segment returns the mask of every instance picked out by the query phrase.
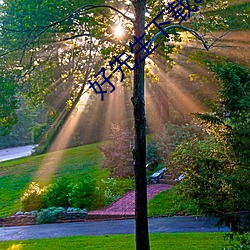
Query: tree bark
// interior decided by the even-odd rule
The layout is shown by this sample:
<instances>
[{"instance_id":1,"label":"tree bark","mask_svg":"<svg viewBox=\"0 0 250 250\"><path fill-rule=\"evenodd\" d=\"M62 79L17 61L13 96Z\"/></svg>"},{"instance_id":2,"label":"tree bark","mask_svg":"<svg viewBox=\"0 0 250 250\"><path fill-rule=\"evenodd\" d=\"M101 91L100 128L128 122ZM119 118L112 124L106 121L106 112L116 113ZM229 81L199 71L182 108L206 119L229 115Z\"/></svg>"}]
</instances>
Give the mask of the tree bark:
<instances>
[{"instance_id":1,"label":"tree bark","mask_svg":"<svg viewBox=\"0 0 250 250\"><path fill-rule=\"evenodd\" d=\"M144 61L140 62L144 56L144 50L142 50L139 54L134 53L135 59L139 64L135 69L134 74L134 78L133 95L132 100L134 111L135 142L135 145L133 151L134 164L135 184L135 205L136 227L136 250L149 250L148 222L147 213L147 192L146 169L146 121L145 112L144 89L144 68L145 64ZM135 35L138 39L144 34L146 5L146 0L135 0L133 4L135 8L135 18L134 27ZM138 43L133 51L137 52L141 47ZM145 43L145 40L142 40L142 43Z\"/></svg>"}]
</instances>

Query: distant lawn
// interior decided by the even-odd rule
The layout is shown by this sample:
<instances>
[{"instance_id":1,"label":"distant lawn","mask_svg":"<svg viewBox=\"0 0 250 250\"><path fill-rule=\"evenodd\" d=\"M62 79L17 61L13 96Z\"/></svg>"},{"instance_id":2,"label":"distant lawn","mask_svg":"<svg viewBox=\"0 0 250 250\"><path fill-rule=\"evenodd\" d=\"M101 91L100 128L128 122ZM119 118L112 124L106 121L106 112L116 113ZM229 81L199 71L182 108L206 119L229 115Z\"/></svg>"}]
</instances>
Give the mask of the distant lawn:
<instances>
[{"instance_id":1,"label":"distant lawn","mask_svg":"<svg viewBox=\"0 0 250 250\"><path fill-rule=\"evenodd\" d=\"M37 181L34 176L41 165L43 160L48 155L44 154L42 155L34 156L0 163L0 218L9 215L14 212L20 210L21 206L20 197L23 195L24 191L32 181ZM102 159L102 156L97 147L100 143L91 144L66 150L63 153L62 158L58 164L55 174L53 174L52 179L56 179L63 176L73 181L80 181L86 174L94 176L98 174L98 176L102 175L106 176L107 172L104 170L102 171L98 169ZM50 157L56 156L58 152L50 153Z\"/></svg>"},{"instance_id":2,"label":"distant lawn","mask_svg":"<svg viewBox=\"0 0 250 250\"><path fill-rule=\"evenodd\" d=\"M108 250L112 249L127 250L135 249L135 235L113 235L109 236L81 236L62 238L32 240L0 242L0 249L5 250L64 250L76 250L83 249L87 250L94 249ZM224 247L228 246L228 242L223 240L224 233L169 233L167 234L151 234L150 237L151 250L216 250L220 250Z\"/></svg>"}]
</instances>

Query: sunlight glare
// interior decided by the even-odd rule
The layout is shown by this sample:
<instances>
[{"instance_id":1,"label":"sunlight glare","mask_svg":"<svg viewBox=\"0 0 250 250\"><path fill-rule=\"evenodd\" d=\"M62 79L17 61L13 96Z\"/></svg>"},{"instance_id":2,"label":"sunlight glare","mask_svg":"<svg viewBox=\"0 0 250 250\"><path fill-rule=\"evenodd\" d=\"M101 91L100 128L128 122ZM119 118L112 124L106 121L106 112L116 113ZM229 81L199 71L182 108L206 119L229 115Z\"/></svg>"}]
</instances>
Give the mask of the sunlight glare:
<instances>
[{"instance_id":1,"label":"sunlight glare","mask_svg":"<svg viewBox=\"0 0 250 250\"><path fill-rule=\"evenodd\" d=\"M124 28L119 24L118 24L115 29L114 33L116 37L121 37L124 33Z\"/></svg>"},{"instance_id":2,"label":"sunlight glare","mask_svg":"<svg viewBox=\"0 0 250 250\"><path fill-rule=\"evenodd\" d=\"M68 118L64 124L62 128L49 149L49 152L43 160L41 165L36 174L35 179L40 183L45 184L49 183L50 180L54 174L55 174L60 162L63 157L64 151L68 146L72 138L77 125L81 116L83 110L85 109L89 96L87 93L84 93L76 107L73 110L71 114Z\"/></svg>"}]
</instances>

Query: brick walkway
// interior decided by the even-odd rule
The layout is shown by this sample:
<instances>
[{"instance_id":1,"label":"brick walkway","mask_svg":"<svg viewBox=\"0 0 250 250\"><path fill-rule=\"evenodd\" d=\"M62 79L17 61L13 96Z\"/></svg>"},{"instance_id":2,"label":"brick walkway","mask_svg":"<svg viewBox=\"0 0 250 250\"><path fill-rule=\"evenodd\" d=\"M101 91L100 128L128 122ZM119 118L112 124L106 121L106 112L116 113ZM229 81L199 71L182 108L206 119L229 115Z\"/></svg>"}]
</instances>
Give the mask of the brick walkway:
<instances>
[{"instance_id":1,"label":"brick walkway","mask_svg":"<svg viewBox=\"0 0 250 250\"><path fill-rule=\"evenodd\" d=\"M118 218L134 218L135 216L135 191L130 191L111 204L111 205L101 210L92 211L88 213L88 218L91 219L97 219ZM172 185L164 184L157 184L153 185L149 185L147 189L147 197L148 201L150 200L156 195L165 190L170 188L171 186Z\"/></svg>"}]
</instances>

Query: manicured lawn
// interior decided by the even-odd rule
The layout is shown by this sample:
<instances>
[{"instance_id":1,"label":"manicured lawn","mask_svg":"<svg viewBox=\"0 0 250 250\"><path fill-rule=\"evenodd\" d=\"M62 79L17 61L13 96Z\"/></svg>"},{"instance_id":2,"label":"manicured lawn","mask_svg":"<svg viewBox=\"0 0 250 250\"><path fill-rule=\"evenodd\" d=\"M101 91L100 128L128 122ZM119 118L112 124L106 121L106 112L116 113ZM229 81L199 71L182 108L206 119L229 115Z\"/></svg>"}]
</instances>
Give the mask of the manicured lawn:
<instances>
[{"instance_id":1,"label":"manicured lawn","mask_svg":"<svg viewBox=\"0 0 250 250\"><path fill-rule=\"evenodd\" d=\"M60 250L66 249L64 250L95 249L108 250L112 249L117 250L126 250L135 249L135 235L114 235L110 236L82 236L50 239L30 240L16 241L0 242L0 250ZM170 234L151 234L150 237L151 250L213 250L221 250L223 247L228 246L228 242L223 240L224 233L172 233Z\"/></svg>"},{"instance_id":2,"label":"manicured lawn","mask_svg":"<svg viewBox=\"0 0 250 250\"><path fill-rule=\"evenodd\" d=\"M45 153L44 155L34 156L0 163L0 217L6 216L16 211L20 210L21 207L20 198L31 181L37 181L36 176L35 178L36 173L41 166L43 161L47 155ZM96 143L66 150L63 153L62 157L57 166L50 166L56 169L55 173L51 176L51 180L59 178L63 176L73 181L80 181L86 174L94 176L96 175L100 178L107 175L106 171L101 171L98 167L102 161L102 156L97 147L101 143ZM56 156L59 153L49 153L52 158Z\"/></svg>"}]
</instances>

